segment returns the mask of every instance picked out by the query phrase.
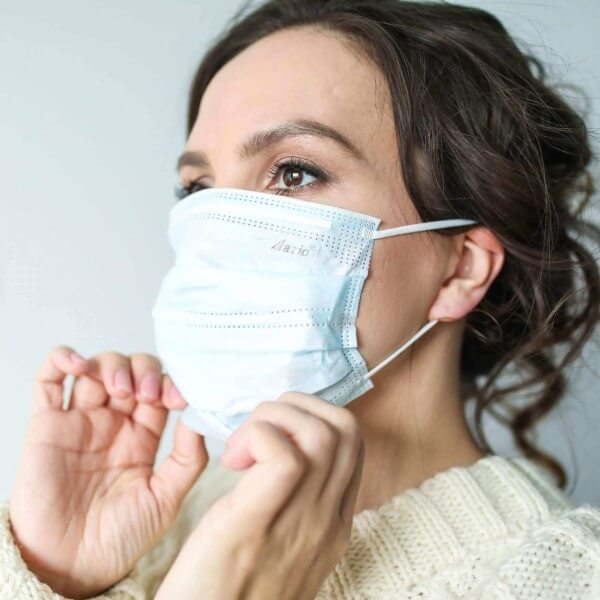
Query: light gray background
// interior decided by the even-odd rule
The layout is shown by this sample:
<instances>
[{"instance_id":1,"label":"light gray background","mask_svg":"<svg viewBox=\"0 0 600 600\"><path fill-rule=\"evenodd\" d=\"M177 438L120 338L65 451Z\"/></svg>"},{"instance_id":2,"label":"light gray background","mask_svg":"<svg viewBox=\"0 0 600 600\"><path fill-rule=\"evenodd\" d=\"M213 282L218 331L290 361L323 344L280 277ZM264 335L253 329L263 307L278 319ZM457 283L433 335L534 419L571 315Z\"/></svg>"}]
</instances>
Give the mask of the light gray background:
<instances>
[{"instance_id":1,"label":"light gray background","mask_svg":"<svg viewBox=\"0 0 600 600\"><path fill-rule=\"evenodd\" d=\"M0 498L9 497L30 410L32 377L48 351L59 343L71 345L87 356L106 350L155 353L149 313L161 278L172 262L165 231L175 178L174 161L184 145L184 115L189 80L205 46L239 5L239 1L127 0L55 0L0 0L0 373L2 384L0 435L4 457L0 464ZM598 128L600 46L597 26L600 21L600 5L597 0L479 1L468 3L491 10L523 41L529 43L560 80L581 85L591 101L589 123L593 130ZM577 501L600 505L600 487L596 467L600 453L600 363L597 340L571 373L573 384L566 401L542 429L540 441L562 458L574 475L573 459L579 468L573 495ZM513 453L508 439L498 427L489 427L498 452ZM176 413L171 414L159 458L168 450ZM221 445L209 439L209 452L220 452Z\"/></svg>"}]
</instances>

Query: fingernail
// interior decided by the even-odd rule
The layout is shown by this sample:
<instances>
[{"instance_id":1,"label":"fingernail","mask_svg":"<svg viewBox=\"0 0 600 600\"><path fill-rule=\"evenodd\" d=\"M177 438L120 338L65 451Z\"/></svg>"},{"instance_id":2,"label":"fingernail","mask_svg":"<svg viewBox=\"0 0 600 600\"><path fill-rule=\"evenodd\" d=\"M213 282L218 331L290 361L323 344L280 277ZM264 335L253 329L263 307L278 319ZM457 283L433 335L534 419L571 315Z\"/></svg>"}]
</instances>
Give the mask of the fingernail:
<instances>
[{"instance_id":1,"label":"fingernail","mask_svg":"<svg viewBox=\"0 0 600 600\"><path fill-rule=\"evenodd\" d=\"M84 364L86 363L86 359L81 356L77 353L73 351L70 355L70 359L74 364L79 365Z\"/></svg>"},{"instance_id":2,"label":"fingernail","mask_svg":"<svg viewBox=\"0 0 600 600\"><path fill-rule=\"evenodd\" d=\"M159 398L160 390L160 377L156 374L152 373L145 376L142 380L140 387L140 395L150 400L156 400Z\"/></svg>"},{"instance_id":3,"label":"fingernail","mask_svg":"<svg viewBox=\"0 0 600 600\"><path fill-rule=\"evenodd\" d=\"M115 379L115 386L119 391L127 393L132 393L132 384L130 375L128 369L120 369L116 372Z\"/></svg>"},{"instance_id":4,"label":"fingernail","mask_svg":"<svg viewBox=\"0 0 600 600\"><path fill-rule=\"evenodd\" d=\"M185 402L181 394L174 384L172 384L170 390L170 396L173 401L178 402L182 401Z\"/></svg>"}]
</instances>

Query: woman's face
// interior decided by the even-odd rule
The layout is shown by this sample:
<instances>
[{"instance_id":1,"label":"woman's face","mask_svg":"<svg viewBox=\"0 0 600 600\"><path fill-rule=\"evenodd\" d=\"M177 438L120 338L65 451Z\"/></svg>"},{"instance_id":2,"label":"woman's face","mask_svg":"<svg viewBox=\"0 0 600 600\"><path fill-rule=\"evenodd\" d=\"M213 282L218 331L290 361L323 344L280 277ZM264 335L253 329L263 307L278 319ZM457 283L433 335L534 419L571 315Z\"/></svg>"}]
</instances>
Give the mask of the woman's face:
<instances>
[{"instance_id":1,"label":"woman's face","mask_svg":"<svg viewBox=\"0 0 600 600\"><path fill-rule=\"evenodd\" d=\"M181 183L197 182L203 187L234 187L273 193L278 192L312 202L340 207L382 218L380 229L418 222L418 216L402 183L390 97L385 80L373 63L362 57L336 34L299 27L275 33L255 43L226 64L212 79L203 97L195 124L187 142L180 170ZM375 240L369 275L365 282L357 317L358 347L371 368L410 337L427 319L428 310L449 271L450 238L419 233ZM292 159L309 165L308 172L304 166L277 166Z\"/></svg>"}]
</instances>

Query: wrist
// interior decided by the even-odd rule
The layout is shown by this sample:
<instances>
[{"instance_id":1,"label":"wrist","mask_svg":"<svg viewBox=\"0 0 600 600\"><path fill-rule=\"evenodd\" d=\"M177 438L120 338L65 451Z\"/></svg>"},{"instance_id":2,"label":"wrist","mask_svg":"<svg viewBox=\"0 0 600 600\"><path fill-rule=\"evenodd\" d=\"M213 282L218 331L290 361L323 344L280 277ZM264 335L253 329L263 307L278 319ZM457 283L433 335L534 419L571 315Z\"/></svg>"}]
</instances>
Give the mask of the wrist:
<instances>
[{"instance_id":1,"label":"wrist","mask_svg":"<svg viewBox=\"0 0 600 600\"><path fill-rule=\"evenodd\" d=\"M231 549L227 553L216 551L214 544L207 544L203 536L199 536L199 529L195 529L179 552L156 593L153 600L169 600L176 598L183 600L202 598L202 600L238 600L249 597L246 592L252 587L249 583L252 571L249 567L247 557L241 558L239 553Z\"/></svg>"},{"instance_id":2,"label":"wrist","mask_svg":"<svg viewBox=\"0 0 600 600\"><path fill-rule=\"evenodd\" d=\"M44 559L31 550L27 544L22 541L9 515L8 522L8 528L11 536L20 556L29 572L35 576L40 582L48 586L53 592L73 600L85 600L102 592L105 588L101 589L99 587L97 592L88 585L84 585L80 582L73 579L70 573L61 573L47 567Z\"/></svg>"}]
</instances>

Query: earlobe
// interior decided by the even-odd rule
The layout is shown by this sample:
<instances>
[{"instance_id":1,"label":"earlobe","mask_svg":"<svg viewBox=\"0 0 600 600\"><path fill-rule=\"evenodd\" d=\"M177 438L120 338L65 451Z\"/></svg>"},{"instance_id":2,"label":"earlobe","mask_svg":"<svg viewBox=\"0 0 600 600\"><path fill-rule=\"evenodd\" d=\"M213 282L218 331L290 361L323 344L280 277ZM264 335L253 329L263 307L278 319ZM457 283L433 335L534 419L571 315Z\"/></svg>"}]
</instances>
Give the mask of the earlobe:
<instances>
[{"instance_id":1,"label":"earlobe","mask_svg":"<svg viewBox=\"0 0 600 600\"><path fill-rule=\"evenodd\" d=\"M504 260L504 248L497 238L488 228L478 227L465 234L460 258L453 274L444 283L430 309L428 316L429 320L438 319L442 321L453 321L464 317L478 305L503 266Z\"/></svg>"}]
</instances>

